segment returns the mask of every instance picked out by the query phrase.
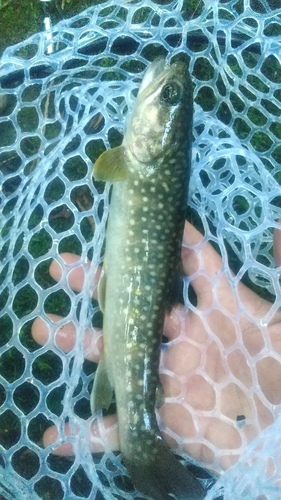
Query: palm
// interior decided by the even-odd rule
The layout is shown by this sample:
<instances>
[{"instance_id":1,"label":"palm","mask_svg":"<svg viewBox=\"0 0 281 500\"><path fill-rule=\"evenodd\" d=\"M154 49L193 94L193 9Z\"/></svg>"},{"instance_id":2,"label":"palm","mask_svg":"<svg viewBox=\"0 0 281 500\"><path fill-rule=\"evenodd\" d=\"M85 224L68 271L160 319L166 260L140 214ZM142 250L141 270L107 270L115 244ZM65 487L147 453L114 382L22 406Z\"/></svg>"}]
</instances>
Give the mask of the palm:
<instances>
[{"instance_id":1,"label":"palm","mask_svg":"<svg viewBox=\"0 0 281 500\"><path fill-rule=\"evenodd\" d=\"M169 348L163 352L162 373L162 381L167 399L160 411L164 424L180 438L175 440L170 431L167 431L167 440L171 446L176 446L200 461L205 463L217 470L224 469L236 462L246 444L258 434L259 429L270 425L273 421L273 415L269 409L270 403L278 405L281 401L281 366L270 355L250 367L251 357L259 353L265 343L257 320L264 318L270 309L271 305L240 283L235 293L222 269L222 260L208 243L200 244L202 237L192 226L186 224L185 239L190 248L183 247L183 260L184 270L187 276L195 276L191 281L197 296L197 306L195 311L176 310L167 318L165 331L172 341ZM268 332L273 350L281 353L280 325L281 317L280 313L275 315L268 328ZM268 402L268 408L263 404L254 388L256 374L259 383ZM244 307L245 313L237 306L237 292ZM203 267L205 276L195 277L199 267ZM200 245L200 251L192 249L193 245ZM215 464L215 457L220 455L220 462ZM247 424L242 424L243 418L247 418ZM275 362L274 370L268 369Z\"/></svg>"},{"instance_id":2,"label":"palm","mask_svg":"<svg viewBox=\"0 0 281 500\"><path fill-rule=\"evenodd\" d=\"M227 468L237 460L246 444L257 435L258 431L274 421L269 406L281 403L281 388L279 383L281 376L281 365L269 355L251 366L251 357L259 353L264 343L262 331L258 324L258 318L264 318L272 306L239 282L237 290L244 309L244 313L237 305L236 294L223 272L221 259L208 242L201 244L202 236L191 225L186 223L182 256L185 275L190 277L197 299L196 309L187 311L182 307L175 308L166 319L165 333L170 341L168 348L162 352L160 371L161 380L164 388L165 401L160 410L160 416L167 429L163 430L164 437L171 446L189 454L217 471ZM272 348L281 355L281 341L279 333L281 320L281 313L277 313L267 328ZM62 333L58 332L57 341L62 349L69 351L73 347L75 336L74 326L66 325ZM47 339L47 329L42 319L38 318L33 325L33 337L42 345ZM72 272L71 280L74 289L80 289L83 285L83 272L79 268ZM118 447L117 429L112 427L108 435L113 449ZM255 392L256 382L256 376L268 403L268 408ZM59 280L61 272L59 267L54 261L49 271L55 279ZM55 439L56 430L51 428L45 436L45 444ZM85 333L85 349L89 347L92 340L90 332ZM69 263L76 260L75 256L67 254L63 258ZM57 451L63 454L72 452L66 446ZM96 360L96 349L86 357ZM110 426L115 418L109 416L105 426ZM278 240L274 250L277 255L280 246ZM274 371L267 368L275 362ZM199 268L204 269L204 273L196 274ZM240 421L247 418L245 425ZM221 458L215 463L217 456Z\"/></svg>"}]
</instances>

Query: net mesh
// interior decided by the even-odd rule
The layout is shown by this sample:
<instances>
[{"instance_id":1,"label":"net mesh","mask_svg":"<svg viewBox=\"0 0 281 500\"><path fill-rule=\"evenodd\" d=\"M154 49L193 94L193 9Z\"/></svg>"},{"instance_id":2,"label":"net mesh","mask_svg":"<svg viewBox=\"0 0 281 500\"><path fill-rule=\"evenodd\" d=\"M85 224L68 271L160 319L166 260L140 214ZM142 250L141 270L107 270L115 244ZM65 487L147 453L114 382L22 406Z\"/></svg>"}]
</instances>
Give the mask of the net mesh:
<instances>
[{"instance_id":1,"label":"net mesh","mask_svg":"<svg viewBox=\"0 0 281 500\"><path fill-rule=\"evenodd\" d=\"M1 259L0 328L0 374L0 492L5 499L139 498L129 480L119 454L111 452L109 436L117 424L108 417L107 427L100 416L92 435L89 396L94 370L93 360L97 361L101 322L100 312L93 296L96 270L101 263L108 204L108 188L92 180L92 165L104 149L120 144L127 112L131 108L144 71L149 61L160 55L169 57L186 52L194 85L194 142L189 204L204 235L203 241L185 243L184 252L197 251L199 265L185 280L185 299L188 310L173 312L181 334L164 347L160 373L174 384L185 382L186 394L174 395L167 400L166 411L177 406L182 423L187 422L193 430L182 435L174 421L168 426L163 412L161 427L166 440L183 456L219 475L217 483L202 479L209 488L207 498L280 499L281 471L280 409L281 405L280 284L280 268L275 266L273 255L273 234L281 215L280 162L281 67L281 10L275 1L230 1L206 0L186 8L176 1L160 5L149 0L130 2L110 0L56 25L49 32L37 34L4 52L0 73ZM200 279L211 284L212 294L208 307L200 307L190 289ZM208 262L204 261L207 242L211 242L222 256L222 264L214 275L208 273ZM187 352L186 365L173 371L169 367L169 359L178 349ZM205 394L211 394L209 407L204 397L193 401L187 396L193 384ZM75 453L71 458L51 453L62 443L71 444ZM64 331L72 327L73 342L66 353L60 342ZM83 289L73 287L72 272L85 269ZM38 344L33 330L35 318L41 318L41 333L45 340ZM62 277L57 281L50 277L49 268L55 258ZM58 430L48 445L42 435L53 426ZM205 335L197 336L191 326L200 323ZM65 251L77 254L71 264L66 264ZM227 281L225 296L219 292L223 278ZM196 363L189 367L188 356L192 350ZM221 435L234 436L230 444L220 439ZM216 370L210 367L210 358L215 360ZM231 293L233 308L227 302Z\"/></svg>"}]
</instances>

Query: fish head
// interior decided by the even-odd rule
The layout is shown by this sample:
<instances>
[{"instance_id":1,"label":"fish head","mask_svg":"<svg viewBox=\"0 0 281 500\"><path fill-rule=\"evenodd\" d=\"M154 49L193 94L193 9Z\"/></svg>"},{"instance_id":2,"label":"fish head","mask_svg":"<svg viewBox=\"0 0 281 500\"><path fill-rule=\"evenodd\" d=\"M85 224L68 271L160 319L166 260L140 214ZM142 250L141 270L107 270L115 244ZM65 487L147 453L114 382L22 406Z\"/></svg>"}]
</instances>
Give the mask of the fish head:
<instances>
[{"instance_id":1,"label":"fish head","mask_svg":"<svg viewBox=\"0 0 281 500\"><path fill-rule=\"evenodd\" d=\"M178 61L171 64L166 62L163 58L157 58L150 65L146 71L138 93L137 99L128 122L124 139L124 145L132 164L137 165L139 170L142 165L148 165L154 169L160 166L163 159L174 151L185 148L192 132L186 130L188 126L191 130L193 106L192 86L186 62Z\"/></svg>"}]
</instances>

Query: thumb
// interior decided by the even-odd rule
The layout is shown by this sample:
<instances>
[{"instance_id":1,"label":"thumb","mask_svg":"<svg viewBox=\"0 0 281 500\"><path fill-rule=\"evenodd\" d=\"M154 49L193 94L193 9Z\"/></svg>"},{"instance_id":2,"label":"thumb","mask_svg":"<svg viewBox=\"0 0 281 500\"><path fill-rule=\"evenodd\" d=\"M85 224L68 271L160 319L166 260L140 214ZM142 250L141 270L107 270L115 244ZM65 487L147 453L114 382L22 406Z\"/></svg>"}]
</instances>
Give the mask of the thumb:
<instances>
[{"instance_id":1,"label":"thumb","mask_svg":"<svg viewBox=\"0 0 281 500\"><path fill-rule=\"evenodd\" d=\"M191 284L197 296L198 306L201 308L206 308L211 305L213 298L213 287L214 277L218 276L222 268L222 259L209 242L204 239L203 235L188 222L186 222L183 236L182 257L183 267L185 275L191 278ZM227 294L229 294L230 290L227 290Z\"/></svg>"},{"instance_id":2,"label":"thumb","mask_svg":"<svg viewBox=\"0 0 281 500\"><path fill-rule=\"evenodd\" d=\"M63 435L62 437L56 425L49 427L45 432L43 436L43 443L46 448L51 445L55 446L56 442L61 443L56 448L52 450L52 453L61 456L74 456L74 450L72 445L73 441L73 434L77 434L81 432L81 429L86 438L86 442L89 443L91 453L100 453L108 450L115 451L120 449L118 433L118 427L116 414L104 417L92 418L85 420L79 420L79 425L71 426L70 423L66 423L63 427ZM68 439L71 435L72 439Z\"/></svg>"}]
</instances>

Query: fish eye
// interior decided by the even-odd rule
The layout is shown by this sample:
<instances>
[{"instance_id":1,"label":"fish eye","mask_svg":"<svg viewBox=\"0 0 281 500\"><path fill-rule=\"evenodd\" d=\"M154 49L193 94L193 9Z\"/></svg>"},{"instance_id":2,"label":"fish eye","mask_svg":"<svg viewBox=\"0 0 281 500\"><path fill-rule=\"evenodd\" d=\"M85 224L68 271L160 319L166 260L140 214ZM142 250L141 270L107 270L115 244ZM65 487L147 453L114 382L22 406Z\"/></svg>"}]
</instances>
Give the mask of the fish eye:
<instances>
[{"instance_id":1,"label":"fish eye","mask_svg":"<svg viewBox=\"0 0 281 500\"><path fill-rule=\"evenodd\" d=\"M161 91L160 100L161 103L166 103L172 105L173 105L177 104L180 100L182 96L182 91L180 87L176 82L171 82L173 83L169 83L165 84Z\"/></svg>"}]
</instances>

